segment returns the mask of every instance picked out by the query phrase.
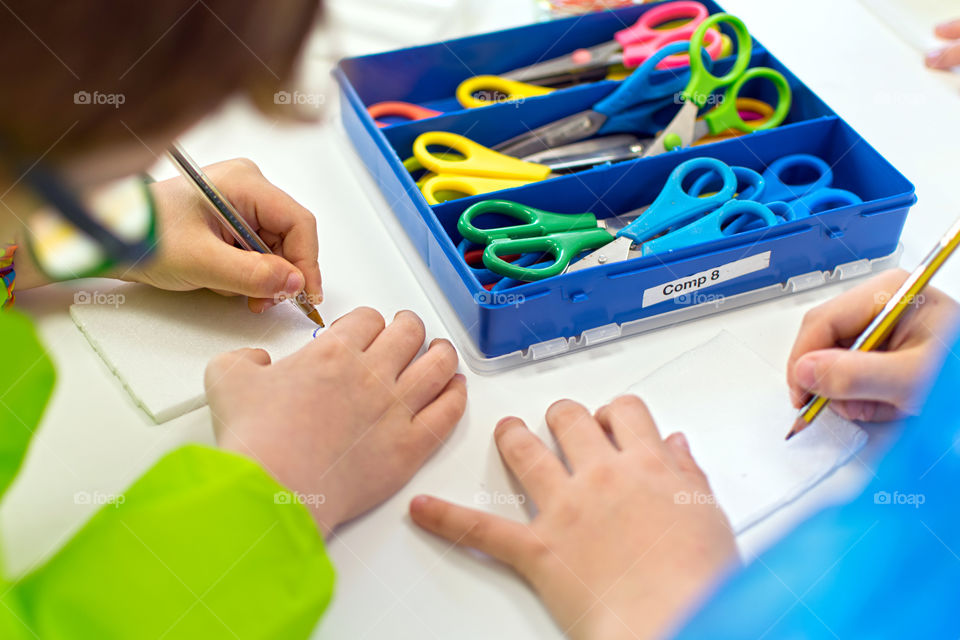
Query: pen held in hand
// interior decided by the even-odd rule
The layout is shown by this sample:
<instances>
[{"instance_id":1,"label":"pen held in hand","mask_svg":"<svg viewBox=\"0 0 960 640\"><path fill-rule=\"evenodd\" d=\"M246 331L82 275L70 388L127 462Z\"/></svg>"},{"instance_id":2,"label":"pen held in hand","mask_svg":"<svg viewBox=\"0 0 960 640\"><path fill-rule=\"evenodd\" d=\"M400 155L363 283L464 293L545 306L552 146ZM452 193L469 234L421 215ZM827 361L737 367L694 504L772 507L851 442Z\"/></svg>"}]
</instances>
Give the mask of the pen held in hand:
<instances>
[{"instance_id":1,"label":"pen held in hand","mask_svg":"<svg viewBox=\"0 0 960 640\"><path fill-rule=\"evenodd\" d=\"M219 220L231 233L244 250L273 255L272 251L229 201L217 188L196 163L178 143L174 142L168 150L168 155L181 174L197 189L204 201L208 204ZM320 314L308 300L305 292L302 290L288 300L321 328L325 326Z\"/></svg>"},{"instance_id":2,"label":"pen held in hand","mask_svg":"<svg viewBox=\"0 0 960 640\"><path fill-rule=\"evenodd\" d=\"M878 349L884 343L905 313L917 300L919 295L939 269L954 252L960 243L960 219L953 225L924 259L861 334L849 349L853 351L872 351ZM829 399L815 394L801 410L786 438L788 440L809 426L829 403Z\"/></svg>"}]
</instances>

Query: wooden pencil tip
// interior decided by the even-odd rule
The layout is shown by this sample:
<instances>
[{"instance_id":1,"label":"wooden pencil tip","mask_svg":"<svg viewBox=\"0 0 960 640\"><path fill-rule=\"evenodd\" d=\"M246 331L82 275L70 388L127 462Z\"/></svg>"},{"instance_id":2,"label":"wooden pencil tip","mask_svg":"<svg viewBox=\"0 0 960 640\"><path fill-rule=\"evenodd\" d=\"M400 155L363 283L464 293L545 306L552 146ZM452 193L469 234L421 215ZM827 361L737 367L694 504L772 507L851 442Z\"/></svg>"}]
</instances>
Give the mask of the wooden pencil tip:
<instances>
[{"instance_id":1,"label":"wooden pencil tip","mask_svg":"<svg viewBox=\"0 0 960 640\"><path fill-rule=\"evenodd\" d=\"M319 313L316 309L314 309L306 315L313 321L321 328L326 327Z\"/></svg>"},{"instance_id":2,"label":"wooden pencil tip","mask_svg":"<svg viewBox=\"0 0 960 640\"><path fill-rule=\"evenodd\" d=\"M797 418L786 437L785 440L788 441L807 427L809 423L804 420L803 415Z\"/></svg>"}]
</instances>

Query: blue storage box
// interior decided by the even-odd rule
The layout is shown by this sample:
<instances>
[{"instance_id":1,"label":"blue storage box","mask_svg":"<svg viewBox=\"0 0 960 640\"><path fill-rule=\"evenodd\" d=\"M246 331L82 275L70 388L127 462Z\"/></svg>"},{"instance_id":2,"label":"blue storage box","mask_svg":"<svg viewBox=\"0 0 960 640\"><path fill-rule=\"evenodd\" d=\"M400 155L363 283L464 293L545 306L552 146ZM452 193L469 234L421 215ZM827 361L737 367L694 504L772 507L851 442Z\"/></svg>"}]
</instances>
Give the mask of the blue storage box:
<instances>
[{"instance_id":1,"label":"blue storage box","mask_svg":"<svg viewBox=\"0 0 960 640\"><path fill-rule=\"evenodd\" d=\"M756 40L751 66L767 66L784 73L794 93L790 117L776 129L651 157L598 167L516 188L429 206L402 164L420 133L438 130L464 134L480 144L491 145L591 106L618 86L611 80L575 86L535 98L469 110L462 109L453 96L458 84L469 76L500 73L538 61L549 48L553 56L609 40L614 32L632 23L653 5L645 5L342 61L334 72L342 89L342 119L348 135L445 299L439 309L452 311L457 318L446 318L468 363L477 371L490 371L786 293L831 280L870 272L894 262L902 226L915 198L913 185ZM486 290L458 253L457 217L471 204L489 198L505 199L560 213L592 212L602 219L652 203L670 173L680 162L703 155L762 172L774 160L792 153L810 153L824 159L834 170L834 187L856 192L864 202L820 213L815 216L675 251L601 266L493 292ZM434 118L378 128L366 111L368 105L385 100L403 100L446 112ZM771 100L769 83L750 83L741 95ZM717 62L719 74L732 63L730 58ZM714 2L704 1L711 13L722 11Z\"/></svg>"}]
</instances>

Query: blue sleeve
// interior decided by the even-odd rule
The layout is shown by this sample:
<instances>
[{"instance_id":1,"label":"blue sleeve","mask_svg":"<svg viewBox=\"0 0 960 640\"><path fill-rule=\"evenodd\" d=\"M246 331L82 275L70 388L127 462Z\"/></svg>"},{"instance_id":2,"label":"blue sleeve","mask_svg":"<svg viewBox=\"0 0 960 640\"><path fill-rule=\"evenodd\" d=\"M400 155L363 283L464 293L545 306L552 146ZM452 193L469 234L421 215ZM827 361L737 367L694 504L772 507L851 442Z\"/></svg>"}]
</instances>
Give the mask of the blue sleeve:
<instances>
[{"instance_id":1,"label":"blue sleeve","mask_svg":"<svg viewBox=\"0 0 960 640\"><path fill-rule=\"evenodd\" d=\"M960 486L960 411L956 408L960 390L960 358L950 356L940 375L921 416L908 423L903 436L881 463L871 484L850 504L825 510L813 517L741 571L729 578L678 633L678 638L960 638L960 615L956 614L960 580L960 521L957 491Z\"/></svg>"}]
</instances>

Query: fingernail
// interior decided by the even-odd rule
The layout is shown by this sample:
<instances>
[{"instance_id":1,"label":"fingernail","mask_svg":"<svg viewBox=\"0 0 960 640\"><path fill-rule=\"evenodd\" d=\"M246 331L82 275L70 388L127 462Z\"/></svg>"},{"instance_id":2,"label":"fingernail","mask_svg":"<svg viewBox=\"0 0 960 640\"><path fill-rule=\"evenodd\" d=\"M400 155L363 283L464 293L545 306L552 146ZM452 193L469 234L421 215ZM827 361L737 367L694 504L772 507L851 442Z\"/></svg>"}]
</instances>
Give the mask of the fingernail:
<instances>
[{"instance_id":1,"label":"fingernail","mask_svg":"<svg viewBox=\"0 0 960 640\"><path fill-rule=\"evenodd\" d=\"M466 383L466 376L460 373L456 373L454 376L454 379L458 379L456 380Z\"/></svg>"},{"instance_id":2,"label":"fingernail","mask_svg":"<svg viewBox=\"0 0 960 640\"><path fill-rule=\"evenodd\" d=\"M496 427L498 428L500 427L509 421L513 420L517 420L519 419L514 416L507 416L502 418L497 422Z\"/></svg>"},{"instance_id":3,"label":"fingernail","mask_svg":"<svg viewBox=\"0 0 960 640\"><path fill-rule=\"evenodd\" d=\"M928 65L934 65L941 57L944 53L946 49L940 48L942 49L937 49L927 52L925 59Z\"/></svg>"},{"instance_id":4,"label":"fingernail","mask_svg":"<svg viewBox=\"0 0 960 640\"><path fill-rule=\"evenodd\" d=\"M285 283L283 292L290 295L295 295L300 292L304 285L303 276L298 272L292 272L288 277Z\"/></svg>"},{"instance_id":5,"label":"fingernail","mask_svg":"<svg viewBox=\"0 0 960 640\"><path fill-rule=\"evenodd\" d=\"M275 306L277 302L271 301L265 301L261 310L261 312L265 311Z\"/></svg>"},{"instance_id":6,"label":"fingernail","mask_svg":"<svg viewBox=\"0 0 960 640\"><path fill-rule=\"evenodd\" d=\"M813 389L816 383L816 364L813 358L806 358L798 361L796 365L795 372L798 384L803 388L807 390Z\"/></svg>"},{"instance_id":7,"label":"fingernail","mask_svg":"<svg viewBox=\"0 0 960 640\"><path fill-rule=\"evenodd\" d=\"M411 508L421 508L425 507L428 503L430 499L427 495L417 495L412 499L410 504Z\"/></svg>"},{"instance_id":8,"label":"fingernail","mask_svg":"<svg viewBox=\"0 0 960 640\"><path fill-rule=\"evenodd\" d=\"M672 437L675 442L685 450L690 453L690 447L688 441L683 433L677 432Z\"/></svg>"}]
</instances>

